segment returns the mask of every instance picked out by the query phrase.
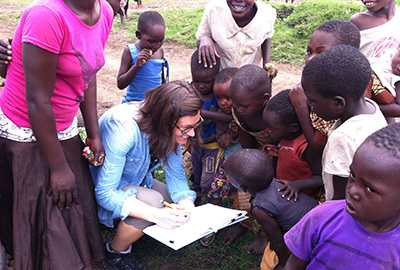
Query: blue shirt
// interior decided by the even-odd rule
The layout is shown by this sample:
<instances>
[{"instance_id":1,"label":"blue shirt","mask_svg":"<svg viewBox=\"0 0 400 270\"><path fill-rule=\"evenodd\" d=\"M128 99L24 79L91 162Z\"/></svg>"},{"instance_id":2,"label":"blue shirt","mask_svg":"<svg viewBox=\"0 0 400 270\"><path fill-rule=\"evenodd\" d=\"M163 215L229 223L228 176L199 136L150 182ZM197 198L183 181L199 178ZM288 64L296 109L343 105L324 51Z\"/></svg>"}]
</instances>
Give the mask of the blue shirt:
<instances>
[{"instance_id":1,"label":"blue shirt","mask_svg":"<svg viewBox=\"0 0 400 270\"><path fill-rule=\"evenodd\" d=\"M212 120L206 119L201 125L200 130L200 134L202 142L203 143L209 143L215 141L216 133L216 124ZM203 102L202 107L203 110L210 111L216 111L218 107L217 100L213 94L212 98Z\"/></svg>"},{"instance_id":2,"label":"blue shirt","mask_svg":"<svg viewBox=\"0 0 400 270\"><path fill-rule=\"evenodd\" d=\"M109 227L113 227L113 220L126 217L130 213L123 213L122 209L123 205L127 198L136 194L136 189L132 188L125 191L122 189L128 185L139 185L151 188L153 183L152 171L158 166L149 167L151 160L148 136L141 131L135 119L138 119L139 113L137 103L125 103L114 107L107 111L99 120L102 141L106 155L103 166L97 167L93 167L91 170L95 185L95 192L97 201L99 205L99 218L101 223ZM168 156L160 163L164 169L166 178L166 182L171 198L175 203L185 198L190 198L194 200L196 196L195 192L190 190L188 185L183 166L182 147L178 145L177 150L167 155Z\"/></svg>"},{"instance_id":3,"label":"blue shirt","mask_svg":"<svg viewBox=\"0 0 400 270\"><path fill-rule=\"evenodd\" d=\"M151 59L142 66L140 68L137 72L134 79L130 83L128 86L126 95L123 98L123 103L131 101L140 101L144 99L145 93L149 90L157 87L161 85L163 81L163 70L165 66L167 70L167 78L169 73L168 62L164 59ZM129 44L128 47L131 53L132 65L136 63L138 56L139 52L134 44Z\"/></svg>"}]
</instances>

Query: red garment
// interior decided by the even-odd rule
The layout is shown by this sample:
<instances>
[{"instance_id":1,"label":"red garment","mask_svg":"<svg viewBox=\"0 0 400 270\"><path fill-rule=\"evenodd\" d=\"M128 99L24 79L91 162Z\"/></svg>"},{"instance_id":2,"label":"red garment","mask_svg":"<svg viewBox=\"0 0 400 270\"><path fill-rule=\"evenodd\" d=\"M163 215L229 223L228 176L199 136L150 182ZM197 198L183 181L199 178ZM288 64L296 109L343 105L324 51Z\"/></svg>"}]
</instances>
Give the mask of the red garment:
<instances>
[{"instance_id":1,"label":"red garment","mask_svg":"<svg viewBox=\"0 0 400 270\"><path fill-rule=\"evenodd\" d=\"M301 180L309 178L312 176L312 172L311 167L302 157L304 152L308 146L305 136L303 134L292 140L287 140L285 139L280 141L280 147L278 153L278 157L276 171L276 178L282 180L292 181L297 180Z\"/></svg>"}]
</instances>

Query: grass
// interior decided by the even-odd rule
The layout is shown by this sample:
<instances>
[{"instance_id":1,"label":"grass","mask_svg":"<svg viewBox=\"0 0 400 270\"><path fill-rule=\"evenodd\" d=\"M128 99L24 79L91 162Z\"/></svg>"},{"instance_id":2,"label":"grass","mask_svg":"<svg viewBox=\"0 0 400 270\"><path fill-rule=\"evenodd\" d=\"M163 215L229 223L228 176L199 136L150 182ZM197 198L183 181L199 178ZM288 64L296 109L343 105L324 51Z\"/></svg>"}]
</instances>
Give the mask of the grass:
<instances>
[{"instance_id":1,"label":"grass","mask_svg":"<svg viewBox=\"0 0 400 270\"><path fill-rule=\"evenodd\" d=\"M198 241L177 251L175 251L161 244L150 238L145 237L139 241L135 247L135 256L145 263L148 269L160 269L164 264L173 265L173 270L203 270L207 269L218 270L251 270L259 269L259 264L260 258L247 253L242 247L251 242L254 236L248 234L229 246L225 244L221 235L217 234L216 240L208 247L203 247Z\"/></svg>"}]
</instances>

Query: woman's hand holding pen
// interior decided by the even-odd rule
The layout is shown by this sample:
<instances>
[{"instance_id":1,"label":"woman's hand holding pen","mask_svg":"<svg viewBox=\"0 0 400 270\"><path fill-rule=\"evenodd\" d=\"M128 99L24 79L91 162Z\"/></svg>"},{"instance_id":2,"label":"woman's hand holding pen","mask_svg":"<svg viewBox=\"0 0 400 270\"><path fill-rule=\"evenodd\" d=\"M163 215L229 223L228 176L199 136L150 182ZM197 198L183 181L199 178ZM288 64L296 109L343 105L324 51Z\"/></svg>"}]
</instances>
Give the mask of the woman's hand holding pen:
<instances>
[{"instance_id":1,"label":"woman's hand holding pen","mask_svg":"<svg viewBox=\"0 0 400 270\"><path fill-rule=\"evenodd\" d=\"M158 208L155 213L153 222L160 226L161 227L168 229L173 229L182 225L188 221L190 216L190 212L188 211L183 207L178 204L172 204L165 202L164 203L164 207L162 208Z\"/></svg>"}]
</instances>

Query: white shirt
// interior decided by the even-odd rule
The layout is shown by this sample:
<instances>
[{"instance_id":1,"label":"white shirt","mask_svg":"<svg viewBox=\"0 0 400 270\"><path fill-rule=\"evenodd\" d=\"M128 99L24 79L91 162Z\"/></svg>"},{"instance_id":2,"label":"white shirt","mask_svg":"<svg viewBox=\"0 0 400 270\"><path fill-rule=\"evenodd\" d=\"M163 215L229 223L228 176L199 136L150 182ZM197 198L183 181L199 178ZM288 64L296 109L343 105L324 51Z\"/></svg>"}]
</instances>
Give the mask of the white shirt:
<instances>
[{"instance_id":1,"label":"white shirt","mask_svg":"<svg viewBox=\"0 0 400 270\"><path fill-rule=\"evenodd\" d=\"M276 18L276 11L271 5L258 1L256 2L257 12L255 16L250 23L243 27L239 27L235 21L227 4L226 0L210 0L205 10L195 38L199 39L203 36L208 36L214 40L221 53L221 69L229 67L240 67L247 64L253 64L260 65L262 58L261 46L266 39L272 38L274 31L274 25Z\"/></svg>"},{"instance_id":2,"label":"white shirt","mask_svg":"<svg viewBox=\"0 0 400 270\"><path fill-rule=\"evenodd\" d=\"M334 194L333 183L333 175L335 175L346 178L350 175L350 166L354 155L357 149L369 135L382 128L388 125L377 104L370 99L366 99L367 103L375 107L375 112L372 114L362 114L354 116L342 123L340 120L336 121L329 134L326 146L325 146L322 158L322 176L327 200L331 200Z\"/></svg>"},{"instance_id":3,"label":"white shirt","mask_svg":"<svg viewBox=\"0 0 400 270\"><path fill-rule=\"evenodd\" d=\"M384 24L375 27L360 31L361 38L360 46L360 50L368 59L373 70L376 74L384 87L388 89L393 96L396 96L395 89L395 83L400 80L400 76L394 75L391 68L391 62L393 57L397 52L400 45L400 36L398 32L400 28L400 12L396 9L395 16L390 20Z\"/></svg>"}]
</instances>

